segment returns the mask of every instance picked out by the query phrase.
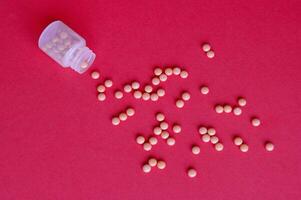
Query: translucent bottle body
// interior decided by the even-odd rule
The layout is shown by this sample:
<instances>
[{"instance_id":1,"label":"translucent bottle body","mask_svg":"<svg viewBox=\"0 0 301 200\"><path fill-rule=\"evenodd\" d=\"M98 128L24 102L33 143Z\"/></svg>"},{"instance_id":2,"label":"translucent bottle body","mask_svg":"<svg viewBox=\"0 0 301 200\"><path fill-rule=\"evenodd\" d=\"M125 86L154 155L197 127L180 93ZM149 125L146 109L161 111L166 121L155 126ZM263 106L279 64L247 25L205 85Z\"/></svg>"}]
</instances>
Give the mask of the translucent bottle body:
<instances>
[{"instance_id":1,"label":"translucent bottle body","mask_svg":"<svg viewBox=\"0 0 301 200\"><path fill-rule=\"evenodd\" d=\"M74 70L79 73L83 73L90 67L94 60L96 56L87 46L86 48L86 42L84 38L83 38L62 22L60 21L54 21L45 28L41 34L39 40L38 44L39 48L63 67L70 67Z\"/></svg>"}]
</instances>

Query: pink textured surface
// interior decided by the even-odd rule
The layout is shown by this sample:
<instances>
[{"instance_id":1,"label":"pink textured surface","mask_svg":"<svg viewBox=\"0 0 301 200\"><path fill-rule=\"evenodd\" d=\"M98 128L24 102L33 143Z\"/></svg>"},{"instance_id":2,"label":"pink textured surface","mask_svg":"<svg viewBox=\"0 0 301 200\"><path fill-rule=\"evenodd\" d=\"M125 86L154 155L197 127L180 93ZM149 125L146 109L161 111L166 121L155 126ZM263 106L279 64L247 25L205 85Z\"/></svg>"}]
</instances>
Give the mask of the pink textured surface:
<instances>
[{"instance_id":1,"label":"pink textured surface","mask_svg":"<svg viewBox=\"0 0 301 200\"><path fill-rule=\"evenodd\" d=\"M0 200L79 199L97 200L102 199L174 199L270 200L301 199L300 145L301 141L300 104L301 77L300 66L300 12L301 4L299 0L209 1L198 0L112 1L66 1L2 0L0 8L1 63L0 84ZM70 70L64 70L37 48L38 35L46 25L59 18L87 39L88 45L98 55L94 67L100 70L102 77L112 77L117 88L127 81L136 80L146 83L150 79L154 65L175 64L185 66L190 73L189 79L181 80L174 77L162 85L167 91L167 96L157 103L138 101L129 96L120 101L114 99L111 90L107 101L101 103L96 100L95 86L101 81L92 80L88 73L81 76ZM155 122L153 114L157 111L163 111L170 122L176 121L182 125L183 132L176 136L177 146L169 147L160 140L158 145L149 153L144 152L135 142L135 135L140 132L148 137ZM248 104L240 118L229 115L218 115L211 109L216 102L227 102L234 104L238 94L247 97ZM225 146L224 152L215 152L211 146L200 141L196 128L200 123L214 126ZM167 167L164 171L154 170L145 176L140 169L142 163L151 155L167 160ZM135 107L136 115L118 127L113 127L109 118L128 105ZM191 91L192 98L180 112L174 105L174 100L182 90ZM234 134L240 134L250 146L250 152L243 154L231 143ZM198 46L204 41L210 41L217 55L213 60L207 59ZM263 143L267 140L273 141L277 148L270 154L264 150ZM185 172L189 166L195 167L199 173L196 179L189 179ZM261 118L262 126L253 129L248 120L255 115ZM203 96L197 91L201 84L208 84L211 90L209 96ZM201 154L197 157L190 152L191 144L200 144Z\"/></svg>"}]
</instances>

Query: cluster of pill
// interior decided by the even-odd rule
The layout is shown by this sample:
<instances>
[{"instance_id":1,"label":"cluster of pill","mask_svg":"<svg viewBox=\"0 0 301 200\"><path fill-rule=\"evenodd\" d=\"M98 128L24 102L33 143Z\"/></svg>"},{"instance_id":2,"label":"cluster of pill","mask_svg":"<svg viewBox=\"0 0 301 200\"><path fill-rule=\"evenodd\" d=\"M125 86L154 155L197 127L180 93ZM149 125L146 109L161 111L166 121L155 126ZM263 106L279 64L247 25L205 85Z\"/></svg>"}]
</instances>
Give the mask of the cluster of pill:
<instances>
[{"instance_id":1,"label":"cluster of pill","mask_svg":"<svg viewBox=\"0 0 301 200\"><path fill-rule=\"evenodd\" d=\"M155 158L150 158L142 167L142 169L145 173L149 173L150 172L152 168L157 166L157 168L161 170L165 169L166 165L166 162L162 160L158 160Z\"/></svg>"},{"instance_id":2,"label":"cluster of pill","mask_svg":"<svg viewBox=\"0 0 301 200\"><path fill-rule=\"evenodd\" d=\"M239 149L243 152L247 152L249 150L249 146L246 144L244 142L242 138L238 136L236 136L233 141L234 144L239 147ZM265 145L266 152L267 151L273 151L274 149L274 144L270 142L266 142Z\"/></svg>"},{"instance_id":3,"label":"cluster of pill","mask_svg":"<svg viewBox=\"0 0 301 200\"><path fill-rule=\"evenodd\" d=\"M152 148L152 146L156 145L158 142L157 138L153 136L151 136L148 140L147 142L145 138L145 137L141 135L140 135L138 136L137 136L136 140L137 144L138 144L142 145L144 150L146 151L150 151Z\"/></svg>"},{"instance_id":4,"label":"cluster of pill","mask_svg":"<svg viewBox=\"0 0 301 200\"><path fill-rule=\"evenodd\" d=\"M183 92L180 97L180 99L179 97L176 101L176 107L181 108L183 108L185 104L185 101L191 100L190 99L191 96L189 92Z\"/></svg>"},{"instance_id":5,"label":"cluster of pill","mask_svg":"<svg viewBox=\"0 0 301 200\"><path fill-rule=\"evenodd\" d=\"M201 137L202 141L206 143L210 142L215 146L213 147L217 150L215 151L222 151L224 147L222 143L219 140L218 136L216 135L216 131L215 129L211 127L212 128L208 128L204 126L201 126L199 129L199 134L201 134Z\"/></svg>"},{"instance_id":6,"label":"cluster of pill","mask_svg":"<svg viewBox=\"0 0 301 200\"><path fill-rule=\"evenodd\" d=\"M237 104L239 104L232 107L232 106L228 104L223 105L217 104L214 109L215 109L215 112L219 114L224 113L229 113L233 112L234 115L238 116L242 114L242 107L246 106L247 102L245 98L239 97L237 101ZM251 124L255 127L259 126L261 123L260 119L256 118L258 117L253 117L251 120Z\"/></svg>"},{"instance_id":7,"label":"cluster of pill","mask_svg":"<svg viewBox=\"0 0 301 200\"><path fill-rule=\"evenodd\" d=\"M119 89L114 92L115 99L122 99L125 93L132 94L135 99L142 99L146 101L150 100L153 101L158 101L160 97L165 96L165 90L159 87L160 83L167 81L168 77L173 75L179 76L185 80L188 76L188 72L185 70L178 67L167 67L165 68L157 67L153 70L154 75L151 80L151 83L148 83L143 86L137 81L133 81L125 84L121 90ZM175 138L169 133L179 134L183 128L178 124L174 124L171 126L167 122L163 113L160 112L155 115L155 118L158 123L153 129L153 135L147 138L141 135L136 136L136 143L142 146L145 151L150 151L154 146L158 144L158 140L157 137L161 137L169 146L174 146L176 142ZM198 130L199 133L203 142L212 144L216 151L221 151L225 148L216 134L216 130L212 127L200 126ZM242 109L247 103L246 98L238 97L236 105L231 106L230 104L219 104L214 107L215 112L220 114L223 113L232 113L237 116L242 115ZM166 165L165 161L153 158L149 158L147 163L143 164L142 169L145 173L149 173L153 167L157 166L160 169L164 169ZM119 125L121 121L124 121L135 114L135 110L132 108L128 108L123 112L119 113L112 118L112 125ZM107 79L104 83L97 86L98 96L98 101L103 101L107 98L105 94L106 88L112 87L113 83L111 80ZM183 108L186 102L191 99L191 94L186 91L181 93L179 98L177 98L175 103L177 108ZM240 151L245 152L249 151L249 146L243 141L241 137L236 136L233 141L234 144L239 147ZM202 47L208 58L213 58L215 55L210 45L206 42ZM197 170L191 167L187 169L187 176L192 178L197 176ZM198 145L192 145L191 150L192 154L197 155L202 151ZM207 95L209 92L209 87L205 85L202 85L199 90L203 95ZM259 126L262 122L257 118L251 118L251 124L255 127ZM268 151L274 151L274 145L270 142L265 142L265 149ZM99 79L100 75L97 71L93 71L90 76L94 79Z\"/></svg>"},{"instance_id":8,"label":"cluster of pill","mask_svg":"<svg viewBox=\"0 0 301 200\"><path fill-rule=\"evenodd\" d=\"M212 49L210 44L206 43L205 42L202 46L202 50L205 52L208 58L213 58L215 55L214 51Z\"/></svg>"},{"instance_id":9,"label":"cluster of pill","mask_svg":"<svg viewBox=\"0 0 301 200\"><path fill-rule=\"evenodd\" d=\"M245 152L247 152L249 150L249 146L246 144L244 142L242 138L237 136L238 137L235 137L233 142L235 145L239 147L240 151Z\"/></svg>"},{"instance_id":10,"label":"cluster of pill","mask_svg":"<svg viewBox=\"0 0 301 200\"><path fill-rule=\"evenodd\" d=\"M240 97L239 99L238 97L237 104L239 104L232 107L231 105L227 104L223 105L217 104L215 107L216 114L217 113L219 114L224 113L229 113L233 112L234 115L238 116L242 114L242 107L246 106L246 102L247 103L245 98Z\"/></svg>"},{"instance_id":11,"label":"cluster of pill","mask_svg":"<svg viewBox=\"0 0 301 200\"><path fill-rule=\"evenodd\" d=\"M123 121L127 120L128 117L132 117L135 113L135 110L133 108L129 107L130 108L127 108L125 112L121 112L114 117L112 119L112 124L115 125L119 125L121 121Z\"/></svg>"},{"instance_id":12,"label":"cluster of pill","mask_svg":"<svg viewBox=\"0 0 301 200\"><path fill-rule=\"evenodd\" d=\"M140 83L138 81L134 81L130 84L126 84L124 87L124 92L127 93L131 93L133 90L134 97L135 95L140 98L142 97L142 93L138 90L140 87ZM135 92L138 91L140 92Z\"/></svg>"},{"instance_id":13,"label":"cluster of pill","mask_svg":"<svg viewBox=\"0 0 301 200\"><path fill-rule=\"evenodd\" d=\"M165 95L165 91L164 89L159 87L155 89L154 87L156 87L162 82L168 81L167 80L168 76L174 75L178 75L182 78L184 79L188 77L188 72L185 70L178 67L168 67L164 69L158 67L154 69L154 76L151 81L151 84L147 84L142 88L140 83L137 81L132 81L131 83L127 83L123 86L123 90L118 89L114 93L114 97L117 99L121 99L124 97L124 93L132 93L133 97L136 99L142 99L146 101L150 100L153 101L158 101L160 97L166 96ZM106 88L111 87L114 83L110 80L106 80L104 84L100 84L97 88L98 93L99 91L98 97L99 101L104 101L106 98L105 92ZM95 71L94 70L91 74L92 79L97 79L100 77L99 72Z\"/></svg>"},{"instance_id":14,"label":"cluster of pill","mask_svg":"<svg viewBox=\"0 0 301 200\"><path fill-rule=\"evenodd\" d=\"M159 123L157 127L156 125L153 130L153 132L154 134L159 136L160 135L162 139L166 140L167 145L172 146L174 146L176 142L175 138L171 136L170 135L170 131L168 131L169 125L165 120L165 117L163 113L157 113L156 115L156 119ZM172 128L172 132L176 133L176 134L181 132L181 126L178 124L173 124Z\"/></svg>"},{"instance_id":15,"label":"cluster of pill","mask_svg":"<svg viewBox=\"0 0 301 200\"><path fill-rule=\"evenodd\" d=\"M162 98L165 94L165 90L161 88L158 88L155 92L153 86L146 84L142 90L138 90L140 89L140 83L136 81L135 81L130 84L125 84L124 88L124 92L129 93L133 92L132 93L135 99L142 99L146 101L150 100L153 101L158 101L161 96Z\"/></svg>"},{"instance_id":16,"label":"cluster of pill","mask_svg":"<svg viewBox=\"0 0 301 200\"><path fill-rule=\"evenodd\" d=\"M146 101L150 100L153 101L158 101L160 97L166 96L165 95L165 90L162 88L157 88L155 92L155 87L159 85L162 81L163 82L167 81L168 77L172 75L178 75L182 78L184 79L188 77L188 72L178 67L168 67L164 69L158 67L154 69L154 76L151 81L151 84L147 84L143 87L145 88L140 88L140 83L136 81L134 81L130 84L128 83L124 85L123 90L126 93L132 93L135 99L142 99ZM123 97L122 93L119 89L115 94L116 99L117 98L121 98Z\"/></svg>"},{"instance_id":17,"label":"cluster of pill","mask_svg":"<svg viewBox=\"0 0 301 200\"><path fill-rule=\"evenodd\" d=\"M113 81L109 79L106 79L103 84L99 84L97 87L98 95L97 97L99 101L104 101L106 99L106 95L105 93L106 89L112 87L113 85Z\"/></svg>"},{"instance_id":18,"label":"cluster of pill","mask_svg":"<svg viewBox=\"0 0 301 200\"><path fill-rule=\"evenodd\" d=\"M188 73L187 71L182 69L178 67L172 67L174 68L168 67L164 69L158 67L154 69L154 76L151 81L153 85L159 85L161 81L162 82L163 82L167 81L168 77L172 75L180 76L181 78L186 79L188 77Z\"/></svg>"},{"instance_id":19,"label":"cluster of pill","mask_svg":"<svg viewBox=\"0 0 301 200\"><path fill-rule=\"evenodd\" d=\"M72 44L76 38L74 38L67 33L63 31L58 31L52 38L52 39L47 42L42 48L42 50L46 52L50 55L56 57L56 58L61 59L66 53L68 51L72 45ZM88 66L87 65L85 66L80 66L84 68Z\"/></svg>"},{"instance_id":20,"label":"cluster of pill","mask_svg":"<svg viewBox=\"0 0 301 200\"><path fill-rule=\"evenodd\" d=\"M106 100L106 96L105 92L107 88L111 88L113 85L113 81L109 79L105 79L103 83L98 85L97 88L98 93L97 97L99 101L103 101ZM96 80L100 78L100 73L97 71L92 71L91 76L91 78ZM120 99L123 97L123 93L121 91L117 90L114 94L115 98Z\"/></svg>"}]
</instances>

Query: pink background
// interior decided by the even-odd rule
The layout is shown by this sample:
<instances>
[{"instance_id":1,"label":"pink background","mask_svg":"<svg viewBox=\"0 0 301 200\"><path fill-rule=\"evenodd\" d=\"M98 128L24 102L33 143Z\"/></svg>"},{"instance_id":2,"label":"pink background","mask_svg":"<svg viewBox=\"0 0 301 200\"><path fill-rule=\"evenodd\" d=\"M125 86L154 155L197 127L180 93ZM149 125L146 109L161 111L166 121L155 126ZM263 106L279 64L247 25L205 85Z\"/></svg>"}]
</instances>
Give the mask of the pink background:
<instances>
[{"instance_id":1,"label":"pink background","mask_svg":"<svg viewBox=\"0 0 301 200\"><path fill-rule=\"evenodd\" d=\"M297 0L256 0L252 1L194 0L176 0L88 1L66 1L2 0L0 4L0 33L1 39L0 70L0 200L50 200L64 199L71 200L128 199L217 200L274 200L301 199L300 145L301 141L300 100L301 81L300 58L300 22L301 2ZM89 73L80 75L68 69L64 70L37 48L38 36L46 25L59 18L87 39L88 45L98 55L93 67L101 72L102 79L97 81L91 79ZM183 80L173 77L162 85L168 94L157 103L137 101L129 95L119 102L112 97L113 89L108 92L108 101L97 102L95 87L106 77L113 78L115 90L128 81L137 80L144 84L151 78L154 65L183 65L190 73L189 79ZM183 128L182 133L176 136L177 145L169 148L162 140L149 152L145 152L135 142L135 136L140 132L147 136L151 135L152 127L156 124L153 114L158 111L164 111L169 122L179 122ZM200 141L196 127L201 124L211 125L215 127L225 147L224 152L216 152L211 146ZM212 110L213 104L226 102L234 104L238 95L246 96L248 104L240 118L230 115L218 115ZM141 165L150 155L165 159L168 167L163 171L153 170L149 175L142 172ZM111 116L130 105L136 109L136 115L118 127L112 127ZM181 111L174 106L174 100L183 89L191 92L192 98ZM232 136L240 134L251 147L248 153L241 153L232 142ZM217 56L210 61L200 50L200 42L210 41ZM254 129L248 120L253 116L260 116L263 125ZM199 171L196 179L187 178L186 170L191 165ZM276 146L275 151L270 153L264 150L263 143L270 139ZM198 87L203 84L209 84L210 93L207 97L199 94ZM201 153L198 157L190 153L191 144L200 144Z\"/></svg>"}]
</instances>

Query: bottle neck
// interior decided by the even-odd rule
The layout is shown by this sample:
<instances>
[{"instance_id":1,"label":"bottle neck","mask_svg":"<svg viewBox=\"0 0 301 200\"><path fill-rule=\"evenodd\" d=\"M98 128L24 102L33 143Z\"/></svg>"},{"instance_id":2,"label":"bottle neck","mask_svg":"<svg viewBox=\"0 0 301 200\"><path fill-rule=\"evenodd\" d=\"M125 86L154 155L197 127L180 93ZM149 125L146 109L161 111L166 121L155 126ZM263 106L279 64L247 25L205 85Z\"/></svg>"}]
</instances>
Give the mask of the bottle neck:
<instances>
[{"instance_id":1,"label":"bottle neck","mask_svg":"<svg viewBox=\"0 0 301 200\"><path fill-rule=\"evenodd\" d=\"M70 49L66 56L66 65L71 67L72 69L81 74L82 73L83 73L90 67L94 60L96 56L93 52L92 50L85 46L80 46L82 47L74 47Z\"/></svg>"}]
</instances>

